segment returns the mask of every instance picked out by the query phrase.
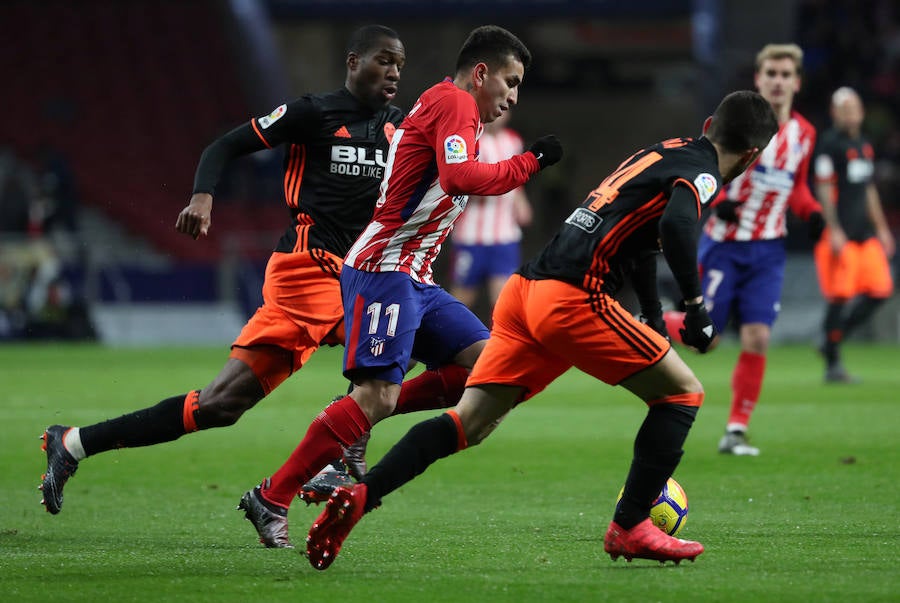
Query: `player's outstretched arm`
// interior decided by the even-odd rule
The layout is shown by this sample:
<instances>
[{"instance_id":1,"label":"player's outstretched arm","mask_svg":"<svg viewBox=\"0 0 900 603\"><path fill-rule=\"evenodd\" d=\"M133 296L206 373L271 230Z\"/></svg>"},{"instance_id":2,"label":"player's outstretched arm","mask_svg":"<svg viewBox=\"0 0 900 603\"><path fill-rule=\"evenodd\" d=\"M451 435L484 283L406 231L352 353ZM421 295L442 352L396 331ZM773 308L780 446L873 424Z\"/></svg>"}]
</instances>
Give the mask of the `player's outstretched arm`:
<instances>
[{"instance_id":1,"label":"player's outstretched arm","mask_svg":"<svg viewBox=\"0 0 900 603\"><path fill-rule=\"evenodd\" d=\"M444 191L451 195L497 195L504 194L526 183L532 175L557 162L561 159L563 152L561 144L555 136L549 135L536 140L528 151L496 163L482 163L474 160L474 154L471 160L460 162L438 161L439 177ZM439 148L438 153L444 152Z\"/></svg>"}]
</instances>

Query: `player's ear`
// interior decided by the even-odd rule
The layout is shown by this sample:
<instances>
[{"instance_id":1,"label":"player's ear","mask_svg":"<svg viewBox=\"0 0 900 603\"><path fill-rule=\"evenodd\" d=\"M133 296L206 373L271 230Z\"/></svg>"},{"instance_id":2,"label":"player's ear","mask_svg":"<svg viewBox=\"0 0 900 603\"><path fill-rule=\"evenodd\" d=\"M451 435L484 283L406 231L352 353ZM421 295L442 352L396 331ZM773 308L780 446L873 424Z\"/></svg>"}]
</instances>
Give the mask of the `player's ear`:
<instances>
[{"instance_id":1,"label":"player's ear","mask_svg":"<svg viewBox=\"0 0 900 603\"><path fill-rule=\"evenodd\" d=\"M712 116L708 116L703 123L702 132L705 135L709 129L710 126L712 122Z\"/></svg>"},{"instance_id":2,"label":"player's ear","mask_svg":"<svg viewBox=\"0 0 900 603\"><path fill-rule=\"evenodd\" d=\"M741 161L744 166L749 166L759 155L761 151L758 147L754 147L745 151L741 155Z\"/></svg>"},{"instance_id":3,"label":"player's ear","mask_svg":"<svg viewBox=\"0 0 900 603\"><path fill-rule=\"evenodd\" d=\"M483 86L486 80L488 71L488 66L484 63L477 63L473 70L473 84L478 87Z\"/></svg>"},{"instance_id":4,"label":"player's ear","mask_svg":"<svg viewBox=\"0 0 900 603\"><path fill-rule=\"evenodd\" d=\"M359 63L359 56L355 53L352 52L347 55L346 65L349 70L354 71L358 69Z\"/></svg>"}]
</instances>

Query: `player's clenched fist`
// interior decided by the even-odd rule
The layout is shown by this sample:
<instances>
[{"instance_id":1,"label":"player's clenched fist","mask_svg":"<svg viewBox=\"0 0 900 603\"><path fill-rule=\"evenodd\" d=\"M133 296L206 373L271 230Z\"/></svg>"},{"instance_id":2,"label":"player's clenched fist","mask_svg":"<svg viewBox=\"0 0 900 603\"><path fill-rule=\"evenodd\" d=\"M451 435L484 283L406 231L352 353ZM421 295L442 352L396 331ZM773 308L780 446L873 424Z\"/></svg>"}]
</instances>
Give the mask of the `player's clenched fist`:
<instances>
[{"instance_id":1,"label":"player's clenched fist","mask_svg":"<svg viewBox=\"0 0 900 603\"><path fill-rule=\"evenodd\" d=\"M684 328L678 330L684 344L695 348L701 353L705 353L715 341L717 334L716 329L711 319L703 302L695 304L689 304L685 306Z\"/></svg>"},{"instance_id":2,"label":"player's clenched fist","mask_svg":"<svg viewBox=\"0 0 900 603\"><path fill-rule=\"evenodd\" d=\"M541 169L543 169L556 163L563 157L563 149L561 143L555 135L546 135L534 141L528 151L534 154L537 159Z\"/></svg>"},{"instance_id":3,"label":"player's clenched fist","mask_svg":"<svg viewBox=\"0 0 900 603\"><path fill-rule=\"evenodd\" d=\"M195 193L191 198L188 206L183 209L179 214L177 218L175 227L177 231L188 235L196 239L201 235L207 236L211 221L212 196L206 193Z\"/></svg>"}]
</instances>

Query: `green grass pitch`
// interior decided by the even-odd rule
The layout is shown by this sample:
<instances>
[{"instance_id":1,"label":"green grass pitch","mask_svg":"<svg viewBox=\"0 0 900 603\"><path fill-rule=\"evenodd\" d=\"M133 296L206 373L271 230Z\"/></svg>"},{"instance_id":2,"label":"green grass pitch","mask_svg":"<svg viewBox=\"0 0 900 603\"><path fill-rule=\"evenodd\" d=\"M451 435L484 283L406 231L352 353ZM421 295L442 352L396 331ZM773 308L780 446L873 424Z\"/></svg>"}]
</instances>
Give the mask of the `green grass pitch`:
<instances>
[{"instance_id":1,"label":"green grass pitch","mask_svg":"<svg viewBox=\"0 0 900 603\"><path fill-rule=\"evenodd\" d=\"M43 510L37 485L45 463L38 436L49 423L87 424L154 404L160 399L207 384L225 361L224 349L162 349L116 350L93 346L0 346L0 601L466 601L673 601L680 602L727 601L898 601L900 547L900 439L900 347L853 345L846 350L846 364L865 380L860 386L824 386L820 361L809 346L773 349L762 397L751 427L752 441L763 450L757 459L718 455L715 448L727 415L731 370L738 350L727 345L704 357L682 352L708 391L676 476L687 492L691 509L682 537L703 541L707 550L695 563L613 562L602 552L602 537L629 463L633 436L644 414L643 405L629 394L572 371L514 413L485 444L444 460L391 496L356 528L329 571L315 572L297 551L263 549L235 505L243 492L278 467L331 395L343 391L339 349L323 349L308 366L231 428L200 432L157 447L113 451L85 460L66 488L63 513L52 517ZM389 419L375 428L368 458L374 462L414 423L433 412ZM290 514L293 541L300 545L319 508L296 503Z\"/></svg>"}]
</instances>

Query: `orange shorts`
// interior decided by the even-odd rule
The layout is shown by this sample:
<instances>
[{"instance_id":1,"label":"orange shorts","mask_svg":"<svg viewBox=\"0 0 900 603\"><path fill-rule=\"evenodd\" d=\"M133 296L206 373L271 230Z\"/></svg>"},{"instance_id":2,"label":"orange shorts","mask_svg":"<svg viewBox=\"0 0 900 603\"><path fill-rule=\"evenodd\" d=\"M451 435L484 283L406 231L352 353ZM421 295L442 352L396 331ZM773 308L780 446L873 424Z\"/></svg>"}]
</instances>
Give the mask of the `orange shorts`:
<instances>
[{"instance_id":1,"label":"orange shorts","mask_svg":"<svg viewBox=\"0 0 900 603\"><path fill-rule=\"evenodd\" d=\"M267 264L262 292L263 304L249 320L233 344L231 356L247 363L254 372L267 394L303 365L321 344L334 345L343 344L343 313L339 279L342 260L336 256L318 249L291 253L273 253Z\"/></svg>"},{"instance_id":2,"label":"orange shorts","mask_svg":"<svg viewBox=\"0 0 900 603\"><path fill-rule=\"evenodd\" d=\"M515 273L509 280L502 291L494 310L491 335L467 382L467 386L483 384L516 385L526 389L523 400L534 396L572 366L598 379L613 385L658 362L670 348L669 342L651 328L641 323L610 296L603 294L590 294L575 286L556 280L528 280Z\"/></svg>"},{"instance_id":3,"label":"orange shorts","mask_svg":"<svg viewBox=\"0 0 900 603\"><path fill-rule=\"evenodd\" d=\"M827 300L850 299L858 295L866 295L876 298L887 298L892 294L893 284L890 267L884 250L879 240L873 237L861 242L848 241L839 254L832 254L827 229L815 247L814 254L820 286L823 295Z\"/></svg>"}]
</instances>

